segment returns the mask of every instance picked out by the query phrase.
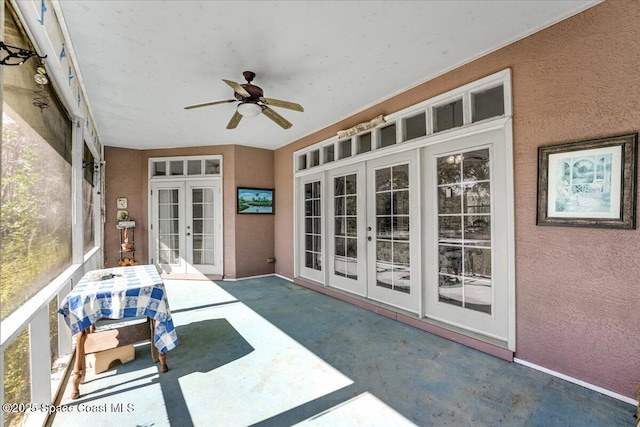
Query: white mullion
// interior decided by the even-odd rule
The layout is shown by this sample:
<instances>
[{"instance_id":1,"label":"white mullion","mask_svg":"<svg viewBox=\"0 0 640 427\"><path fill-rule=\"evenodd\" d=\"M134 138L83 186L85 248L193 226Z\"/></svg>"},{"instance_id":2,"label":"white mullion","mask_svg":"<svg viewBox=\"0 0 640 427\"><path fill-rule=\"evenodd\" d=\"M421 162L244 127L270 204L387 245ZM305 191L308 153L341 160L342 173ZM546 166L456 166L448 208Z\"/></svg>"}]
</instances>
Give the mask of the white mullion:
<instances>
[{"instance_id":1,"label":"white mullion","mask_svg":"<svg viewBox=\"0 0 640 427\"><path fill-rule=\"evenodd\" d=\"M472 113L471 92L467 91L463 93L462 97L463 119L463 126L467 125L472 123Z\"/></svg>"},{"instance_id":2,"label":"white mullion","mask_svg":"<svg viewBox=\"0 0 640 427\"><path fill-rule=\"evenodd\" d=\"M371 151L375 151L378 150L379 146L379 141L381 140L380 135L380 127L377 127L371 130Z\"/></svg>"},{"instance_id":3,"label":"white mullion","mask_svg":"<svg viewBox=\"0 0 640 427\"><path fill-rule=\"evenodd\" d=\"M395 121L396 129L396 144L400 144L406 140L406 135L404 134L405 124L407 118L411 117L412 116L407 116L405 117L399 118Z\"/></svg>"},{"instance_id":4,"label":"white mullion","mask_svg":"<svg viewBox=\"0 0 640 427\"><path fill-rule=\"evenodd\" d=\"M328 217L329 203L328 199L330 195L329 186L330 179L328 175L328 171L325 171L321 177L320 200L321 221L320 236L321 246L320 251L321 251L323 286L328 286L329 282L329 271L328 262L329 264L328 250L330 237L328 231L329 218Z\"/></svg>"},{"instance_id":5,"label":"white mullion","mask_svg":"<svg viewBox=\"0 0 640 427\"><path fill-rule=\"evenodd\" d=\"M427 107L425 111L426 117L426 135L431 135L434 133L433 114L433 109L430 105L429 107Z\"/></svg>"}]
</instances>

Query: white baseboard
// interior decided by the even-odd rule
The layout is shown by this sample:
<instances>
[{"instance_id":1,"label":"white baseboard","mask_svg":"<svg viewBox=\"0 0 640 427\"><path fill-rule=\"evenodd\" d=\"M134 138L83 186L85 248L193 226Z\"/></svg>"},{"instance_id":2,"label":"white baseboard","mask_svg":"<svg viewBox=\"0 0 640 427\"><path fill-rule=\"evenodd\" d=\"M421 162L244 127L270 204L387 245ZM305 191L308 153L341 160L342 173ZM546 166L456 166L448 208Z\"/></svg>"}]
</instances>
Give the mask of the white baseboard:
<instances>
[{"instance_id":1,"label":"white baseboard","mask_svg":"<svg viewBox=\"0 0 640 427\"><path fill-rule=\"evenodd\" d=\"M638 405L638 401L633 399L603 388L580 380L566 375L523 360L522 359L514 358L514 362L559 378L584 387L586 388L600 393L614 398L633 405Z\"/></svg>"},{"instance_id":2,"label":"white baseboard","mask_svg":"<svg viewBox=\"0 0 640 427\"><path fill-rule=\"evenodd\" d=\"M281 274L274 273L273 276L280 278L284 280L286 280L290 282L294 283L294 281L292 279L285 276L279 275Z\"/></svg>"}]
</instances>

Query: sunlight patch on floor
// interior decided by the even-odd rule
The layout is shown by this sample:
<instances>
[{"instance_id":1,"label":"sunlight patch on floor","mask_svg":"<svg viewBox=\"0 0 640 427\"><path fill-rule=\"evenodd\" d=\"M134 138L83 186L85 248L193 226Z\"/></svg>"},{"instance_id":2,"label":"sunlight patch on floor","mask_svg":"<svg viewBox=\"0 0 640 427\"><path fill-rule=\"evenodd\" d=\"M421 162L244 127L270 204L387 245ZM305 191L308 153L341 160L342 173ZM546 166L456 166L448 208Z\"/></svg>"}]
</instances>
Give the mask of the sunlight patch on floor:
<instances>
[{"instance_id":1,"label":"sunlight patch on floor","mask_svg":"<svg viewBox=\"0 0 640 427\"><path fill-rule=\"evenodd\" d=\"M195 372L179 379L179 383L194 424L199 425L215 420L216 425L249 425L274 416L352 384L351 380L333 368L243 304L239 303L202 310L189 315L191 322L219 317L229 322L254 350L245 356L217 368L210 372ZM178 325L182 323L181 316L175 316ZM214 409L212 413L205 408Z\"/></svg>"},{"instance_id":2,"label":"sunlight patch on floor","mask_svg":"<svg viewBox=\"0 0 640 427\"><path fill-rule=\"evenodd\" d=\"M186 331L178 347L168 353L167 362L170 368L169 373L158 375L157 366L152 364L147 352L138 351L135 361L98 375L89 370L86 383L80 386L81 398L70 402L68 389L62 403L76 406L74 413L56 416L55 424L72 422L76 424L86 422L92 425L105 425L99 417L104 416L114 421L124 414L105 413L99 414L80 413L78 409L83 405L105 405L108 409L119 403L132 403L135 410L127 415L127 421L143 425L167 425L180 422L180 418L189 425L247 426L268 419L353 384L351 380L215 284L201 281L166 281L167 292L179 340L181 339L180 330ZM238 356L220 360L205 352L216 352L217 343L229 342L231 346L241 340L245 350L232 353ZM216 336L210 325L226 325L227 335ZM178 351L193 352L178 366ZM197 342L214 336L215 343Z\"/></svg>"},{"instance_id":3,"label":"sunlight patch on floor","mask_svg":"<svg viewBox=\"0 0 640 427\"><path fill-rule=\"evenodd\" d=\"M382 427L395 426L393 427L413 426L417 426L369 392L365 392L347 401L295 425L302 427L318 427L353 426Z\"/></svg>"}]
</instances>

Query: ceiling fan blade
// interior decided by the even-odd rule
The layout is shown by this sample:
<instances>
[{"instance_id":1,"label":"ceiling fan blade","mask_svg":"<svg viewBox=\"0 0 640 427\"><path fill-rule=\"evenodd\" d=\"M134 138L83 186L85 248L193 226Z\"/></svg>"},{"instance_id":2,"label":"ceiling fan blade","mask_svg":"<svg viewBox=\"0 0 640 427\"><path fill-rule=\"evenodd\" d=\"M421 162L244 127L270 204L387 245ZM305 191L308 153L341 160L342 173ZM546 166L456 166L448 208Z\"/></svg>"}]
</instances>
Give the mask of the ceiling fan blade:
<instances>
[{"instance_id":1,"label":"ceiling fan blade","mask_svg":"<svg viewBox=\"0 0 640 427\"><path fill-rule=\"evenodd\" d=\"M263 106L263 112L266 116L284 129L288 129L293 125L288 121L282 116L273 110L266 106Z\"/></svg>"},{"instance_id":2,"label":"ceiling fan blade","mask_svg":"<svg viewBox=\"0 0 640 427\"><path fill-rule=\"evenodd\" d=\"M223 81L233 88L235 92L243 97L247 97L247 98L251 96L240 84L229 80L223 79L222 78Z\"/></svg>"},{"instance_id":3,"label":"ceiling fan blade","mask_svg":"<svg viewBox=\"0 0 640 427\"><path fill-rule=\"evenodd\" d=\"M237 102L237 100L235 99L231 99L229 100L217 101L199 104L191 105L183 108L186 110L203 107L224 103Z\"/></svg>"},{"instance_id":4,"label":"ceiling fan blade","mask_svg":"<svg viewBox=\"0 0 640 427\"><path fill-rule=\"evenodd\" d=\"M262 102L271 106L280 107L289 109L301 112L305 112L304 111L303 107L299 104L287 101L280 100L271 98L259 98Z\"/></svg>"},{"instance_id":5,"label":"ceiling fan blade","mask_svg":"<svg viewBox=\"0 0 640 427\"><path fill-rule=\"evenodd\" d=\"M227 125L226 129L234 129L237 127L243 116L239 113L236 110L234 114L231 118Z\"/></svg>"}]
</instances>

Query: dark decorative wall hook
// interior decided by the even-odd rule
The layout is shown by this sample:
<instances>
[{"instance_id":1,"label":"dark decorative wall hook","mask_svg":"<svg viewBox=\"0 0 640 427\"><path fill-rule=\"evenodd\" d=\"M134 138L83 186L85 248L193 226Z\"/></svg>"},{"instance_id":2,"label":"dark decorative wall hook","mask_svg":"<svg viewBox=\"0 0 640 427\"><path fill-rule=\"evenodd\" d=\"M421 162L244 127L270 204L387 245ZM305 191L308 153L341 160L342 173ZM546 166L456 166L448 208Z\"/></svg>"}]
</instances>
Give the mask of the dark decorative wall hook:
<instances>
[{"instance_id":1,"label":"dark decorative wall hook","mask_svg":"<svg viewBox=\"0 0 640 427\"><path fill-rule=\"evenodd\" d=\"M27 60L32 57L36 56L43 60L48 55L41 56L35 52L25 49L8 45L7 46L4 42L0 41L0 48L1 52L0 65L7 65L12 66L21 65Z\"/></svg>"}]
</instances>

